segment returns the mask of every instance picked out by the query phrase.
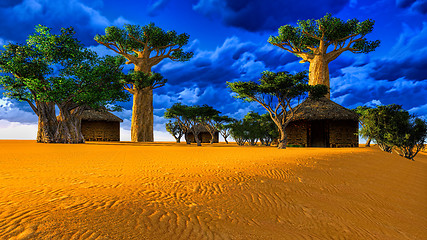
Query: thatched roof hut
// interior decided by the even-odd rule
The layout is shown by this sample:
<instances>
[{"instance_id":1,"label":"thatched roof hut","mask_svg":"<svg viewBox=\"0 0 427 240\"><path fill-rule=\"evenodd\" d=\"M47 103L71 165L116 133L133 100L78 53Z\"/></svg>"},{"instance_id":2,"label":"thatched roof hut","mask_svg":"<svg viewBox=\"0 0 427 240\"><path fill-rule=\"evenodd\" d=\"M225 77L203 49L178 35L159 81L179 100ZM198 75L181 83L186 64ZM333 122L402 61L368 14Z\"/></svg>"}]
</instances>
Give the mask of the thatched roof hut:
<instances>
[{"instance_id":1,"label":"thatched roof hut","mask_svg":"<svg viewBox=\"0 0 427 240\"><path fill-rule=\"evenodd\" d=\"M292 121L302 120L306 120L310 121L315 120L353 120L358 121L358 115L354 112L324 97L317 100L311 99L313 98L308 98L302 102L299 106L298 110L296 111Z\"/></svg>"},{"instance_id":2,"label":"thatched roof hut","mask_svg":"<svg viewBox=\"0 0 427 240\"><path fill-rule=\"evenodd\" d=\"M315 100L311 98L308 98L300 104L292 119L291 123L287 126L286 130L288 135L288 143L312 147L358 147L358 138L357 134L358 130L358 115L352 111L326 98L322 98Z\"/></svg>"},{"instance_id":3,"label":"thatched roof hut","mask_svg":"<svg viewBox=\"0 0 427 240\"><path fill-rule=\"evenodd\" d=\"M82 133L86 141L120 141L120 122L124 122L122 119L107 111L102 110L100 111L90 109L84 111L81 116L81 125Z\"/></svg>"},{"instance_id":4,"label":"thatched roof hut","mask_svg":"<svg viewBox=\"0 0 427 240\"><path fill-rule=\"evenodd\" d=\"M91 121L98 121L117 122L123 122L123 120L122 119L107 111L100 111L89 109L91 110L86 110L82 113L81 118L82 120Z\"/></svg>"}]
</instances>

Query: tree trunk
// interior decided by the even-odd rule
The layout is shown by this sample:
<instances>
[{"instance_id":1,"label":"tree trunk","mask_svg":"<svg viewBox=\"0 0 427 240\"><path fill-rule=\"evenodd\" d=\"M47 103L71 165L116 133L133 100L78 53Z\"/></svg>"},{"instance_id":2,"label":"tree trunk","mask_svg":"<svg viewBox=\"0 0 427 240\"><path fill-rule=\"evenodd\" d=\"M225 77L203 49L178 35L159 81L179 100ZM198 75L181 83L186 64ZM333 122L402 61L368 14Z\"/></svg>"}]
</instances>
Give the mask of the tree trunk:
<instances>
[{"instance_id":1,"label":"tree trunk","mask_svg":"<svg viewBox=\"0 0 427 240\"><path fill-rule=\"evenodd\" d=\"M194 137L197 144L197 146L202 146L198 136L200 132L198 130L197 133L194 129L195 127L190 128L193 130L191 130L192 132Z\"/></svg>"},{"instance_id":2,"label":"tree trunk","mask_svg":"<svg viewBox=\"0 0 427 240\"><path fill-rule=\"evenodd\" d=\"M131 142L154 142L153 127L153 93L151 88L148 87L142 90L137 90L133 95L132 119L131 122Z\"/></svg>"},{"instance_id":3,"label":"tree trunk","mask_svg":"<svg viewBox=\"0 0 427 240\"><path fill-rule=\"evenodd\" d=\"M365 147L370 147L371 138L368 138L366 143Z\"/></svg>"},{"instance_id":4,"label":"tree trunk","mask_svg":"<svg viewBox=\"0 0 427 240\"><path fill-rule=\"evenodd\" d=\"M309 74L309 85L313 85L322 84L327 86L328 88L328 93L324 96L329 99L330 99L330 92L329 87L330 89L329 72L328 63L325 59L325 57L321 55L316 55L311 61L310 59Z\"/></svg>"},{"instance_id":5,"label":"tree trunk","mask_svg":"<svg viewBox=\"0 0 427 240\"><path fill-rule=\"evenodd\" d=\"M40 143L53 143L54 141L54 137L57 127L58 124L55 113L55 104L53 103L46 103L36 102L38 119L38 123L37 142Z\"/></svg>"},{"instance_id":6,"label":"tree trunk","mask_svg":"<svg viewBox=\"0 0 427 240\"><path fill-rule=\"evenodd\" d=\"M63 107L60 107L60 113L57 118L58 124L57 130L55 134L55 142L60 143L73 143L71 144L80 143L85 143L84 138L81 131L81 120L79 115L73 114L67 109L67 105Z\"/></svg>"},{"instance_id":7,"label":"tree trunk","mask_svg":"<svg viewBox=\"0 0 427 240\"><path fill-rule=\"evenodd\" d=\"M225 136L224 139L226 143L227 145L228 143L228 142Z\"/></svg>"},{"instance_id":8,"label":"tree trunk","mask_svg":"<svg viewBox=\"0 0 427 240\"><path fill-rule=\"evenodd\" d=\"M287 135L285 131L285 128L281 129L279 129L280 131L280 139L278 143L278 149L286 149L287 143Z\"/></svg>"}]
</instances>

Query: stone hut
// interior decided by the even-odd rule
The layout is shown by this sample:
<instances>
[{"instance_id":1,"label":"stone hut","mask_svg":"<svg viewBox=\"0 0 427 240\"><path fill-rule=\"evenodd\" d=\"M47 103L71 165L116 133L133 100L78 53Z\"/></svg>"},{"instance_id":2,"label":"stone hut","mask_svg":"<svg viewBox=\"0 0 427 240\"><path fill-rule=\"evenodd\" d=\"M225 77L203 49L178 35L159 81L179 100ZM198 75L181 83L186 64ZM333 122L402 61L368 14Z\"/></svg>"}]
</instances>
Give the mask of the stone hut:
<instances>
[{"instance_id":1,"label":"stone hut","mask_svg":"<svg viewBox=\"0 0 427 240\"><path fill-rule=\"evenodd\" d=\"M358 115L352 111L324 97L314 101L311 97L302 102L293 119L286 128L288 140L288 144L302 145L308 147L358 147Z\"/></svg>"},{"instance_id":2,"label":"stone hut","mask_svg":"<svg viewBox=\"0 0 427 240\"><path fill-rule=\"evenodd\" d=\"M196 126L200 132L198 136L201 143L210 143L211 138L212 138L211 134L207 131L205 127L199 124ZM189 131L185 133L185 138L187 142L188 139L191 143L195 143L196 142L193 134L191 131ZM217 130L214 134L214 143L218 143L219 141L219 133Z\"/></svg>"},{"instance_id":3,"label":"stone hut","mask_svg":"<svg viewBox=\"0 0 427 240\"><path fill-rule=\"evenodd\" d=\"M81 116L81 128L83 136L86 141L120 141L120 122L123 122L123 120L111 113L107 111L85 110Z\"/></svg>"}]
</instances>

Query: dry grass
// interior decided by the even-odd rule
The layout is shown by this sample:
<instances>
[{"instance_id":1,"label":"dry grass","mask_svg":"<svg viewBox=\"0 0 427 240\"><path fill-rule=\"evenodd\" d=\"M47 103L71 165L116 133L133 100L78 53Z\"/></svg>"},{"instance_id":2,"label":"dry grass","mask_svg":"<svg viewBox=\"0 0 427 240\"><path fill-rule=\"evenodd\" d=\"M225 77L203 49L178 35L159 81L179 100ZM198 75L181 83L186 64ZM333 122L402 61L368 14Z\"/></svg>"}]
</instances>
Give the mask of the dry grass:
<instances>
[{"instance_id":1,"label":"dry grass","mask_svg":"<svg viewBox=\"0 0 427 240\"><path fill-rule=\"evenodd\" d=\"M128 143L90 143L78 145L48 144L38 144L33 141L0 141L0 239L7 239L427 239L427 186L427 154L419 154L414 162L395 155L382 152L375 147L330 149L320 148L290 148L283 150L266 147L238 147L234 145L219 144L197 147L193 145L166 143L136 144Z\"/></svg>"}]
</instances>

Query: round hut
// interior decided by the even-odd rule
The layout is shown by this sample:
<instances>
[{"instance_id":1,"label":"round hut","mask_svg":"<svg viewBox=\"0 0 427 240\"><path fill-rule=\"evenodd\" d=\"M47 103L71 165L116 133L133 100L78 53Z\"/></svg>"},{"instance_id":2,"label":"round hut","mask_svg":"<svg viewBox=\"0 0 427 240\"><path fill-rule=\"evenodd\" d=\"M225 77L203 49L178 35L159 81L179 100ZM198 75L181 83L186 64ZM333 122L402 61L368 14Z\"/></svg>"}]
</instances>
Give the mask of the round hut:
<instances>
[{"instance_id":1,"label":"round hut","mask_svg":"<svg viewBox=\"0 0 427 240\"><path fill-rule=\"evenodd\" d=\"M202 144L203 143L210 143L212 137L208 130L203 126L204 125L198 124L195 126L199 132L198 137ZM187 131L185 134L185 138L187 142L194 143L196 142L193 134L192 131ZM215 131L214 135L214 139L213 143L218 143L219 141L219 132L217 131Z\"/></svg>"},{"instance_id":2,"label":"round hut","mask_svg":"<svg viewBox=\"0 0 427 240\"><path fill-rule=\"evenodd\" d=\"M286 128L288 140L288 144L302 145L308 147L358 147L358 115L352 111L324 97L317 100L315 100L309 97L300 104L292 120Z\"/></svg>"},{"instance_id":3,"label":"round hut","mask_svg":"<svg viewBox=\"0 0 427 240\"><path fill-rule=\"evenodd\" d=\"M120 141L120 122L123 122L123 120L111 113L107 111L98 111L90 109L83 112L81 116L81 128L83 136L86 141Z\"/></svg>"}]
</instances>

